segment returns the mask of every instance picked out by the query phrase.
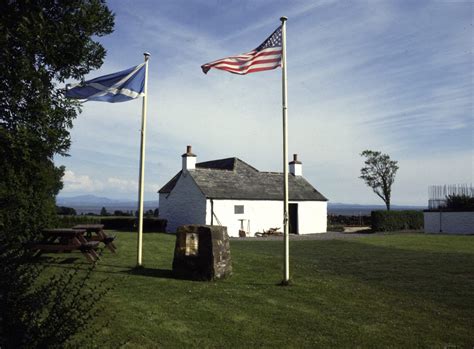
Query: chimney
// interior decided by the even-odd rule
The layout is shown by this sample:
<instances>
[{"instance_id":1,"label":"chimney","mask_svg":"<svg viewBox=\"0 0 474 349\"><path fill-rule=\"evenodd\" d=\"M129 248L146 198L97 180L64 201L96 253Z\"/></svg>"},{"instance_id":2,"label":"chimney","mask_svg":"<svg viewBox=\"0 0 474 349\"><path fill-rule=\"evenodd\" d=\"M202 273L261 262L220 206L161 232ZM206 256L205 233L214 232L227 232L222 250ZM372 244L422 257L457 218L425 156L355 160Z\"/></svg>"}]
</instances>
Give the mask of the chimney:
<instances>
[{"instance_id":1,"label":"chimney","mask_svg":"<svg viewBox=\"0 0 474 349\"><path fill-rule=\"evenodd\" d=\"M297 176L302 176L302 164L297 158L297 154L293 154L293 162L292 160L289 164L289 170L292 175Z\"/></svg>"},{"instance_id":2,"label":"chimney","mask_svg":"<svg viewBox=\"0 0 474 349\"><path fill-rule=\"evenodd\" d=\"M186 151L187 152L182 155L182 170L185 171L195 170L196 160L196 155L192 153L192 149L191 145L188 145Z\"/></svg>"}]
</instances>

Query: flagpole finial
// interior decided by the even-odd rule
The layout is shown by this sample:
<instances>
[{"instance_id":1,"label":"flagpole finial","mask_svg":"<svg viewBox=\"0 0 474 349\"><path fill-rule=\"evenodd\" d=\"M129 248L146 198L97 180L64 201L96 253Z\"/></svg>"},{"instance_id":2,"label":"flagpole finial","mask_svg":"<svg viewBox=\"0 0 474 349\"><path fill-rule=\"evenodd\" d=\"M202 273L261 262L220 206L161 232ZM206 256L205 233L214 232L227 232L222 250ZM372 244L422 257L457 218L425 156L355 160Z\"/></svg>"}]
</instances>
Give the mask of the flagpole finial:
<instances>
[{"instance_id":1,"label":"flagpole finial","mask_svg":"<svg viewBox=\"0 0 474 349\"><path fill-rule=\"evenodd\" d=\"M144 52L143 54L145 57L145 61L148 60L151 55L149 52Z\"/></svg>"},{"instance_id":2,"label":"flagpole finial","mask_svg":"<svg viewBox=\"0 0 474 349\"><path fill-rule=\"evenodd\" d=\"M288 18L285 16L283 16L279 19L283 22L287 21Z\"/></svg>"}]
</instances>

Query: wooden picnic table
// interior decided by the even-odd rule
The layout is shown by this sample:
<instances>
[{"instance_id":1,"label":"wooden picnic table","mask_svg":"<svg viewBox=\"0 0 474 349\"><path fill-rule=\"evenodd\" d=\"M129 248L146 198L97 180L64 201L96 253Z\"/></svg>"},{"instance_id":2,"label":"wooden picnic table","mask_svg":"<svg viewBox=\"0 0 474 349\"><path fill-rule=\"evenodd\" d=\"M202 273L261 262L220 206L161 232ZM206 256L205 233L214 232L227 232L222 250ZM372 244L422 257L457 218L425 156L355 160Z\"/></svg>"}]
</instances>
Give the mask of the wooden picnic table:
<instances>
[{"instance_id":1,"label":"wooden picnic table","mask_svg":"<svg viewBox=\"0 0 474 349\"><path fill-rule=\"evenodd\" d=\"M80 224L73 227L73 229L86 230L86 239L89 241L98 241L104 243L105 245L111 252L116 253L116 247L113 242L114 238L107 235L103 230L104 226L103 224Z\"/></svg>"},{"instance_id":2,"label":"wooden picnic table","mask_svg":"<svg viewBox=\"0 0 474 349\"><path fill-rule=\"evenodd\" d=\"M98 246L99 242L95 241L87 241L84 235L87 231L84 229L72 229L61 228L57 229L46 229L42 230L43 239L39 241L30 243L29 248L36 251L37 256L38 255L44 252L69 252L74 250L78 250L86 257L89 262L94 262L99 259L99 256L95 250Z\"/></svg>"}]
</instances>

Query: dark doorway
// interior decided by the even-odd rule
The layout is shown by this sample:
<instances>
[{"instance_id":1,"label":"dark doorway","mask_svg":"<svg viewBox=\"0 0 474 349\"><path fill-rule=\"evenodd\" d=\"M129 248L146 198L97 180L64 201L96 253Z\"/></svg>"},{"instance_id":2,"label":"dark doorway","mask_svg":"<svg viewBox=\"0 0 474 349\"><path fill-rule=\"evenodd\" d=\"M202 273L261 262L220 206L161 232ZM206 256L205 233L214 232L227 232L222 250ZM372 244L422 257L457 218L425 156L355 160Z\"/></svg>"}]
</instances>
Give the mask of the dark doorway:
<instances>
[{"instance_id":1,"label":"dark doorway","mask_svg":"<svg viewBox=\"0 0 474 349\"><path fill-rule=\"evenodd\" d=\"M289 233L292 234L298 234L298 204L294 204L290 203L289 206Z\"/></svg>"}]
</instances>

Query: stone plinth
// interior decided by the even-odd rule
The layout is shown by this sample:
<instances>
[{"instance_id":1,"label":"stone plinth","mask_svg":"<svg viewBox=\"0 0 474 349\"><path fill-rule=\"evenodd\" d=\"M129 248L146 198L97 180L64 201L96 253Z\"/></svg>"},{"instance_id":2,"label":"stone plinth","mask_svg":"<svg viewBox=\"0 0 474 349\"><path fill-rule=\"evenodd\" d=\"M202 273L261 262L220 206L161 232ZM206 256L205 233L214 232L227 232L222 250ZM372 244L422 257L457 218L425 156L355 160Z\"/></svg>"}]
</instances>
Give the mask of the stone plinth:
<instances>
[{"instance_id":1,"label":"stone plinth","mask_svg":"<svg viewBox=\"0 0 474 349\"><path fill-rule=\"evenodd\" d=\"M229 277L232 273L232 269L229 240L226 227L220 226L194 225L185 225L178 227L176 234L176 240L173 264L173 273L176 277L194 280L215 280Z\"/></svg>"}]
</instances>

